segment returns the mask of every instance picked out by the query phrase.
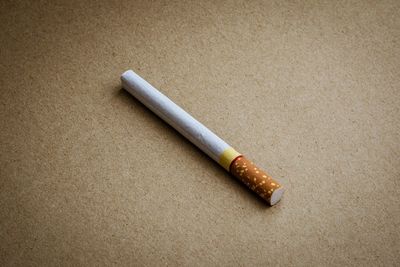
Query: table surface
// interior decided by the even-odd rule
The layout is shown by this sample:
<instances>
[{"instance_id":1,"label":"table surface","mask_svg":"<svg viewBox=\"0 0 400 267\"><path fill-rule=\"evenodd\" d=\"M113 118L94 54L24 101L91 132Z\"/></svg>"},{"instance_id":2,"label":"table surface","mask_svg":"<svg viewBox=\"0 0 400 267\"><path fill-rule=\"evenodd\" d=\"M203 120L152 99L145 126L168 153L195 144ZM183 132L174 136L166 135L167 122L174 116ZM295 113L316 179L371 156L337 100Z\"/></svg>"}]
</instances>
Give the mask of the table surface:
<instances>
[{"instance_id":1,"label":"table surface","mask_svg":"<svg viewBox=\"0 0 400 267\"><path fill-rule=\"evenodd\" d=\"M0 265L112 265L255 266L259 265L300 266L400 266L400 1L392 1L68 1L0 1L0 8L0 142ZM233 146L253 160L287 188L281 203L271 208L121 88L120 75L127 69L134 70Z\"/></svg>"}]
</instances>

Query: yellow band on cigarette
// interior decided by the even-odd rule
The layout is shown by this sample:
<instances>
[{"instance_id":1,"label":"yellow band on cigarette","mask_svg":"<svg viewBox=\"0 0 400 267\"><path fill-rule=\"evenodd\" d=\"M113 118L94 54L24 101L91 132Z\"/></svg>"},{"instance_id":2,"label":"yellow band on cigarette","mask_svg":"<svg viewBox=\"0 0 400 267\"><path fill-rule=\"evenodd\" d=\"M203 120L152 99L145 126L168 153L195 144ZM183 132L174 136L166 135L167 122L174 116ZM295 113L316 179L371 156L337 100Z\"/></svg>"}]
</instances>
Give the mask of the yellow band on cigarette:
<instances>
[{"instance_id":1,"label":"yellow band on cigarette","mask_svg":"<svg viewBox=\"0 0 400 267\"><path fill-rule=\"evenodd\" d=\"M231 162L236 158L241 155L241 154L231 147L230 147L223 151L223 152L220 157L219 162L220 165L228 171L231 171L229 170Z\"/></svg>"}]
</instances>

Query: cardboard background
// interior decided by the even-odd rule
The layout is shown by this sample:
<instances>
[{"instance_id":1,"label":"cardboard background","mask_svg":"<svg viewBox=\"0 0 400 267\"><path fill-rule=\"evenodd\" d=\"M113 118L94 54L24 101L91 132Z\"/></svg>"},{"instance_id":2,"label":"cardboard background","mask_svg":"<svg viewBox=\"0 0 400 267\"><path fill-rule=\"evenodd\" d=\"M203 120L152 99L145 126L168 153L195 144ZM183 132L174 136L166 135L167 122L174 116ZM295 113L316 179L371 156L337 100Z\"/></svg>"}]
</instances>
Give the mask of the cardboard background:
<instances>
[{"instance_id":1,"label":"cardboard background","mask_svg":"<svg viewBox=\"0 0 400 267\"><path fill-rule=\"evenodd\" d=\"M395 266L400 264L400 71L400 1L271 1L0 1L0 119L1 123L0 136L0 265L183 265L187 266L234 265L358 266L373 265ZM287 191L281 203L270 209L258 198L120 88L119 75L130 67L207 126L285 185Z\"/></svg>"}]
</instances>

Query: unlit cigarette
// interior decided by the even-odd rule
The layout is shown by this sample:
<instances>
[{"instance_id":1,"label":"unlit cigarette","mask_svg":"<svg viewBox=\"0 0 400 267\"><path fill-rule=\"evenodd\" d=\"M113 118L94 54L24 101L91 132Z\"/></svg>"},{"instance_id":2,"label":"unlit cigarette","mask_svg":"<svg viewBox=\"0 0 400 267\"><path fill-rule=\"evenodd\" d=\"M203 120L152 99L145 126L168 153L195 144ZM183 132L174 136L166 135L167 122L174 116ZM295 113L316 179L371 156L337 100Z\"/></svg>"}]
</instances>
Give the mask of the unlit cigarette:
<instances>
[{"instance_id":1,"label":"unlit cigarette","mask_svg":"<svg viewBox=\"0 0 400 267\"><path fill-rule=\"evenodd\" d=\"M179 132L229 172L240 180L265 200L271 205L275 205L282 197L284 190L280 184L229 145L223 140L194 118L138 75L130 69L122 74L121 79L123 88L126 90L151 110Z\"/></svg>"}]
</instances>

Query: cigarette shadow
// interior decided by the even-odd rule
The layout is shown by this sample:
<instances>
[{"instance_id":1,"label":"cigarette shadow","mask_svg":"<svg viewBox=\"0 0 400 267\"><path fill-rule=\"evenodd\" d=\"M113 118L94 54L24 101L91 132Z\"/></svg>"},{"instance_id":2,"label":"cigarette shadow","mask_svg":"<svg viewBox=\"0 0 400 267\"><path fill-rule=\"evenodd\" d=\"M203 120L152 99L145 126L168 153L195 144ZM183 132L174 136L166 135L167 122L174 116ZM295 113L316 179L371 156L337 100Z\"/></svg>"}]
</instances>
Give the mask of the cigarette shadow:
<instances>
[{"instance_id":1,"label":"cigarette shadow","mask_svg":"<svg viewBox=\"0 0 400 267\"><path fill-rule=\"evenodd\" d=\"M236 185L237 189L240 191L240 195L244 197L250 197L252 201L258 208L263 209L267 209L272 208L265 201L254 192L248 188L241 182L225 170L217 163L183 136L171 126L165 122L138 100L121 87L117 87L120 89L115 91L116 96L127 104L127 105L135 107L137 112L141 113L140 115L146 117L150 122L164 126L163 132L168 135L167 140L169 139L173 140L174 138L184 146L190 147L190 149L194 149L198 151L198 160L197 164L203 165L205 170L208 169L212 169L211 173L217 172L221 174L217 177L222 177L232 183Z\"/></svg>"}]
</instances>

